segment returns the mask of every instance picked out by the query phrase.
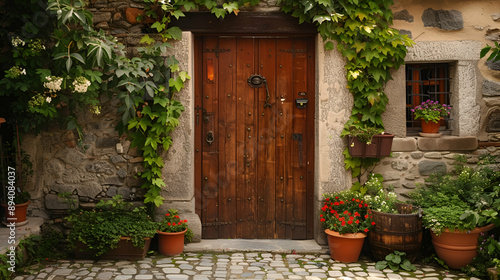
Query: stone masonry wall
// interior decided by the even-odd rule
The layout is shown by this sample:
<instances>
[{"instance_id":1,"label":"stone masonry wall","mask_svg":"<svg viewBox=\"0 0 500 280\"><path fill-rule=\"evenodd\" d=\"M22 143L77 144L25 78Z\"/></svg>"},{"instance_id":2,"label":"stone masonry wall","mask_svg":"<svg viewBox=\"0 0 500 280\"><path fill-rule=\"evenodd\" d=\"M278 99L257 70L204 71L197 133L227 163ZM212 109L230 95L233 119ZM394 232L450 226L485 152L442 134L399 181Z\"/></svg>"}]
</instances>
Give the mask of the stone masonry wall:
<instances>
[{"instance_id":1,"label":"stone masonry wall","mask_svg":"<svg viewBox=\"0 0 500 280\"><path fill-rule=\"evenodd\" d=\"M399 198L402 201L408 200L408 194L419 185L425 183L425 179L430 175L437 172L443 174L451 172L457 155L464 156L467 158L467 164L474 166L478 163L480 155L491 155L496 156L500 155L500 149L496 147L478 148L476 137L444 137L438 138L410 137L402 138L395 138L393 142L392 155L381 160L372 172L383 174L385 187L393 187ZM499 168L498 164L490 167L495 168Z\"/></svg>"}]
</instances>

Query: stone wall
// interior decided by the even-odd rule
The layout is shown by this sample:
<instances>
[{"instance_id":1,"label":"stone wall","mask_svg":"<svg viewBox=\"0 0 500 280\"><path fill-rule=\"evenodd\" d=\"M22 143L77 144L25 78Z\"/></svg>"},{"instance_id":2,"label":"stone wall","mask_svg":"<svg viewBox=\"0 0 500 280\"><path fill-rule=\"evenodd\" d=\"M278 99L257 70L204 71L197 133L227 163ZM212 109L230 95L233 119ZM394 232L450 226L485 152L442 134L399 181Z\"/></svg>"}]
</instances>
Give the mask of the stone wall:
<instances>
[{"instance_id":1,"label":"stone wall","mask_svg":"<svg viewBox=\"0 0 500 280\"><path fill-rule=\"evenodd\" d=\"M467 157L467 163L473 166L477 163L481 155L500 155L500 149L496 147L478 148L476 137L458 137L444 136L440 138L411 137L401 138L394 138L391 157L384 158L378 163L373 172L382 174L384 178L384 187L393 187L400 200L404 201L408 199L408 193L414 189L419 185L424 183L426 178L433 173L437 172L443 174L451 172L457 155Z\"/></svg>"},{"instance_id":2,"label":"stone wall","mask_svg":"<svg viewBox=\"0 0 500 280\"><path fill-rule=\"evenodd\" d=\"M142 181L134 176L142 170L142 163L143 159L137 149L130 147L130 141L124 136L120 137L115 129L120 117L117 113L117 100L102 100L102 112L98 115L84 112L79 115L79 122L83 129L83 142L81 146L77 145L78 136L76 131L67 131L54 128L35 137L27 134L23 142L23 148L32 156L34 173L26 188L32 194L32 202L29 209L32 215L50 218L56 214L62 213L69 208L68 198L74 201L71 206L93 207L94 203L103 198L108 198L118 194L129 200L141 201L144 191L140 188Z\"/></svg>"}]
</instances>

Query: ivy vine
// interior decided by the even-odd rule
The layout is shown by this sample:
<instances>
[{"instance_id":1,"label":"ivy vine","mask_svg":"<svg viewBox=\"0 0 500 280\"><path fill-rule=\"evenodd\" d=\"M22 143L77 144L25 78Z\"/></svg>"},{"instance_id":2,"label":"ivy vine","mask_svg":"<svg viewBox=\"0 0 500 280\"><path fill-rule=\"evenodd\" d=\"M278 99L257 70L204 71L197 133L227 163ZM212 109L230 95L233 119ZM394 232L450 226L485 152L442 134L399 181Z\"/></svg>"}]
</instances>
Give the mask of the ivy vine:
<instances>
[{"instance_id":1,"label":"ivy vine","mask_svg":"<svg viewBox=\"0 0 500 280\"><path fill-rule=\"evenodd\" d=\"M146 182L141 186L147 190L144 201L158 206L164 202L159 192L164 185L161 170L164 165L162 151L168 150L172 142L170 134L179 123L178 119L184 109L181 103L175 99L175 95L190 77L186 72L181 70L174 56L162 57L170 46L166 41L180 39L183 33L179 28L168 26L172 17L179 18L192 9L208 10L219 18L231 13L238 14L241 8L257 4L260 0L246 0L222 3L212 0L179 0L173 1L143 0L146 7L144 17L154 18L155 22L149 26L161 34L161 41L146 35L140 42L147 46L138 49L140 56L128 58L122 45L113 37L93 29L92 14L88 11L84 0L49 0L47 9L52 17L56 18L57 25L46 42L38 41L44 46L51 46L50 50L32 47L26 53L15 45L11 50L18 53L2 80L5 90L0 91L0 96L9 96L15 99L15 114L26 117L28 128L36 128L57 118L69 129L76 129L81 136L83 134L73 110L90 106L93 113L99 113L98 95L106 93L120 100L122 117L118 129L132 138L132 144L140 149L144 158L144 171L139 174ZM337 48L346 59L346 76L349 89L354 97L352 113L340 136L348 136L350 127L371 127L383 129L381 116L388 102L383 86L391 79L390 71L402 65L411 40L390 27L392 21L391 0L281 0L282 10L298 18L300 22L312 22L317 24L319 33L325 41L325 48L331 50L335 47L331 40L337 41ZM353 177L359 175L362 165L371 164L349 156L347 148L344 152L346 168L352 170ZM31 55L36 58L28 65L25 60ZM62 83L51 84L56 79ZM63 110L69 104L69 110Z\"/></svg>"},{"instance_id":2,"label":"ivy vine","mask_svg":"<svg viewBox=\"0 0 500 280\"><path fill-rule=\"evenodd\" d=\"M326 42L325 49L334 49L334 44L329 40L336 40L337 48L346 59L346 69L347 86L354 98L354 102L350 118L344 126L341 136L347 136L351 127L365 128L370 127L383 129L384 127L381 116L385 110L388 102L388 98L384 91L385 84L392 78L390 73L392 69L398 69L404 62L408 47L412 46L413 42L408 36L400 34L398 30L391 28L393 16L391 9L392 0L338 0L334 1L322 0L282 0L284 12L290 12L302 22L317 22L319 33ZM361 170L374 164L378 159L364 159L351 157L347 149L344 149L346 170L351 169L353 178L360 175Z\"/></svg>"}]
</instances>

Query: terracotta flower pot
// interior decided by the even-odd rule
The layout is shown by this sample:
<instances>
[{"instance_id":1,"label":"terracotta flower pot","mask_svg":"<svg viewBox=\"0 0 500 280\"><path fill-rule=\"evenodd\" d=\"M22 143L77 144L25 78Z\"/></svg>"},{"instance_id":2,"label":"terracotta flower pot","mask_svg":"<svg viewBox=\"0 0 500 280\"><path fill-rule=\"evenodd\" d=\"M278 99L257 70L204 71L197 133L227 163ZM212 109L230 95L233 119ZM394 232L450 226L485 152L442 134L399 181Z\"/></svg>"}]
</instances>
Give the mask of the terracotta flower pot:
<instances>
[{"instance_id":1,"label":"terracotta flower pot","mask_svg":"<svg viewBox=\"0 0 500 280\"><path fill-rule=\"evenodd\" d=\"M327 234L330 252L331 258L341 262L349 263L352 262L357 262L363 246L364 241L367 235L364 233L346 233L341 235L337 232L326 229L325 232Z\"/></svg>"},{"instance_id":2,"label":"terracotta flower pot","mask_svg":"<svg viewBox=\"0 0 500 280\"><path fill-rule=\"evenodd\" d=\"M187 229L181 232L165 232L157 231L158 235L158 242L159 252L163 255L167 256L171 256L178 255L182 253L184 249L184 239Z\"/></svg>"},{"instance_id":3,"label":"terracotta flower pot","mask_svg":"<svg viewBox=\"0 0 500 280\"><path fill-rule=\"evenodd\" d=\"M437 235L433 232L431 232L432 243L433 243L436 253L440 259L444 260L449 267L455 269L459 269L468 265L477 254L478 242L478 238L481 232L485 232L492 229L496 226L490 223L490 225L469 231L450 231L449 229L445 229L440 235Z\"/></svg>"},{"instance_id":4,"label":"terracotta flower pot","mask_svg":"<svg viewBox=\"0 0 500 280\"><path fill-rule=\"evenodd\" d=\"M1 204L4 209L5 215L8 223L11 222L20 223L26 221L27 212L27 208L30 202L30 201L24 203L15 205L15 209L13 215L12 215L11 211L8 210L8 205L5 204Z\"/></svg>"},{"instance_id":5,"label":"terracotta flower pot","mask_svg":"<svg viewBox=\"0 0 500 280\"><path fill-rule=\"evenodd\" d=\"M421 121L421 129L423 133L439 133L439 130L441 125L441 121L435 122L430 121L426 122L424 119L420 119Z\"/></svg>"}]
</instances>

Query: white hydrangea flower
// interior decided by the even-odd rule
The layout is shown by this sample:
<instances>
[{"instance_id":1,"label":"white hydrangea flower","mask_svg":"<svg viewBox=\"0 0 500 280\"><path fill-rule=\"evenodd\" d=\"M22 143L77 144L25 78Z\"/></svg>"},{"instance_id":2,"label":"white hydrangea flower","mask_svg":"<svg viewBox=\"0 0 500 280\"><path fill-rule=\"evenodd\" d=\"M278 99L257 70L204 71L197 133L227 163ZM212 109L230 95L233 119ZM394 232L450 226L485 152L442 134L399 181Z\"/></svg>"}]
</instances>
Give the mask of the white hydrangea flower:
<instances>
[{"instance_id":1,"label":"white hydrangea flower","mask_svg":"<svg viewBox=\"0 0 500 280\"><path fill-rule=\"evenodd\" d=\"M82 76L78 76L73 82L73 84L75 92L85 93L87 90L87 89L91 84L91 82L84 77Z\"/></svg>"},{"instance_id":2,"label":"white hydrangea flower","mask_svg":"<svg viewBox=\"0 0 500 280\"><path fill-rule=\"evenodd\" d=\"M51 103L51 97L47 97L46 100L47 103Z\"/></svg>"},{"instance_id":3,"label":"white hydrangea flower","mask_svg":"<svg viewBox=\"0 0 500 280\"><path fill-rule=\"evenodd\" d=\"M25 41L24 41L20 38L16 36L12 38L11 42L14 47L23 46L25 45Z\"/></svg>"},{"instance_id":4,"label":"white hydrangea flower","mask_svg":"<svg viewBox=\"0 0 500 280\"><path fill-rule=\"evenodd\" d=\"M46 78L47 82L44 83L44 87L49 90L50 93L54 93L61 90L61 86L63 79L62 77L52 76L47 76Z\"/></svg>"}]
</instances>

